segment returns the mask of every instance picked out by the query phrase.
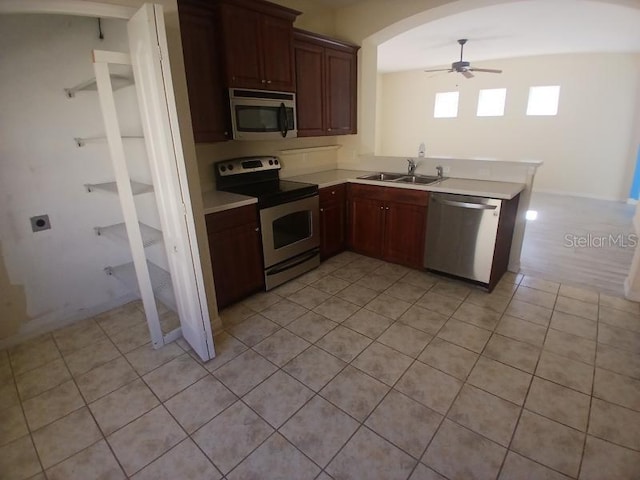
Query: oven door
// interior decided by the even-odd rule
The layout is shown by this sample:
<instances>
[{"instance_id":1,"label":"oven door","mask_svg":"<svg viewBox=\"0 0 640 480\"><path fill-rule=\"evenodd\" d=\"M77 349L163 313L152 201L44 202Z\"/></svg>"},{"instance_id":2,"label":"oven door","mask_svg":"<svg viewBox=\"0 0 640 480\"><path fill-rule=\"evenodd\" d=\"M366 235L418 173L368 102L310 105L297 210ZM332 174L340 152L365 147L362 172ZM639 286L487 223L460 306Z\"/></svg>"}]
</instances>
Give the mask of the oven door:
<instances>
[{"instance_id":1,"label":"oven door","mask_svg":"<svg viewBox=\"0 0 640 480\"><path fill-rule=\"evenodd\" d=\"M319 247L319 196L313 196L266 208L260 210L260 220L262 231L262 240L265 269L315 248Z\"/></svg>"}]
</instances>

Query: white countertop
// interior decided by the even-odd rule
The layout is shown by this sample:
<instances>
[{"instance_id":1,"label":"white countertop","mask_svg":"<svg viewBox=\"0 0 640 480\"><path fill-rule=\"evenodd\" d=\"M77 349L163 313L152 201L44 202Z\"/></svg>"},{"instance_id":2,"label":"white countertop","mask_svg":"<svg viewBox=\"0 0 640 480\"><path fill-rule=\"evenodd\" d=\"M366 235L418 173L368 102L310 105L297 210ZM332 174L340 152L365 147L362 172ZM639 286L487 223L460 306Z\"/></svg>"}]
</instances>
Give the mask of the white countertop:
<instances>
[{"instance_id":1,"label":"white countertop","mask_svg":"<svg viewBox=\"0 0 640 480\"><path fill-rule=\"evenodd\" d=\"M203 199L204 213L208 214L257 203L257 198L243 195L220 191L212 190L210 191L203 192Z\"/></svg>"},{"instance_id":2,"label":"white countertop","mask_svg":"<svg viewBox=\"0 0 640 480\"><path fill-rule=\"evenodd\" d=\"M517 183L457 178L448 178L439 183L428 185L420 185L359 179L359 177L373 172L337 169L292 177L288 180L319 184L319 188L322 188L346 182L376 185L427 191L478 196L510 200L524 190L525 184Z\"/></svg>"},{"instance_id":3,"label":"white countertop","mask_svg":"<svg viewBox=\"0 0 640 480\"><path fill-rule=\"evenodd\" d=\"M510 200L525 189L525 185L521 183L516 183L456 178L448 178L439 183L428 185L420 185L359 179L359 177L373 172L334 169L320 172L287 178L289 180L318 184L319 188L327 187L348 182L436 192L478 196ZM203 193L204 213L208 214L257 203L257 198L231 193L212 190Z\"/></svg>"}]
</instances>

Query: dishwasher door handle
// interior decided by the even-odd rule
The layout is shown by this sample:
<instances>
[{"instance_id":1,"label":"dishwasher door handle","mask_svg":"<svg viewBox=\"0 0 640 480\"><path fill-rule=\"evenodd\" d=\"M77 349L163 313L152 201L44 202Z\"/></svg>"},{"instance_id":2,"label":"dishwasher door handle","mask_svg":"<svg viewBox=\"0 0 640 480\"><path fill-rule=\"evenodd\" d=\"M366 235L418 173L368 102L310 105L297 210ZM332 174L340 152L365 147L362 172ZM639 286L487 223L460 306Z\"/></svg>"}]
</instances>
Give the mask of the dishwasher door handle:
<instances>
[{"instance_id":1,"label":"dishwasher door handle","mask_svg":"<svg viewBox=\"0 0 640 480\"><path fill-rule=\"evenodd\" d=\"M435 197L431 200L449 206L465 208L471 209L486 210L494 210L498 207L496 205L492 205L480 204L465 202L454 201L446 200Z\"/></svg>"}]
</instances>

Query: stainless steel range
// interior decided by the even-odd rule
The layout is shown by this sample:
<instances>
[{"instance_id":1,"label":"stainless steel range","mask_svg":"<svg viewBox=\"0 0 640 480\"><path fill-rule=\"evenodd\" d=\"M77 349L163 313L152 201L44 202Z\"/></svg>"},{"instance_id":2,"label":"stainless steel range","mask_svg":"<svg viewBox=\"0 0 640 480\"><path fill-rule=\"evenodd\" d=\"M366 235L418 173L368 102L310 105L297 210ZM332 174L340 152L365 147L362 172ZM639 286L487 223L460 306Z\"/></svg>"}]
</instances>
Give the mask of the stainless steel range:
<instances>
[{"instance_id":1,"label":"stainless steel range","mask_svg":"<svg viewBox=\"0 0 640 480\"><path fill-rule=\"evenodd\" d=\"M266 291L271 289L318 266L320 262L319 255L319 201L317 185L279 179L280 162L277 157L264 157L236 158L215 163L217 190L257 197L261 229Z\"/></svg>"}]
</instances>

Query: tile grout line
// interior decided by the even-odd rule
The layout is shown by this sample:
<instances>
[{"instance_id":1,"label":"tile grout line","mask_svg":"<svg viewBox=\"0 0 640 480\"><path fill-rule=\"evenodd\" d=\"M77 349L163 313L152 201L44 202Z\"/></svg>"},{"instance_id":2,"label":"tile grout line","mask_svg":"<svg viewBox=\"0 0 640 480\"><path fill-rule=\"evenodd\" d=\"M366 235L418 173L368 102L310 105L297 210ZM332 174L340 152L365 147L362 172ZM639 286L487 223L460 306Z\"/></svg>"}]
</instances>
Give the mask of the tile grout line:
<instances>
[{"instance_id":1,"label":"tile grout line","mask_svg":"<svg viewBox=\"0 0 640 480\"><path fill-rule=\"evenodd\" d=\"M589 434L589 429L591 421L591 412L593 407L593 403L595 390L595 380L597 364L597 341L600 325L600 303L598 300L597 310L596 333L596 349L594 357L594 362L592 378L591 392L589 402L589 407L587 417L587 423L585 427L585 434L583 442L581 458L578 467L578 471L577 478L581 475L585 457L587 441Z\"/></svg>"},{"instance_id":2,"label":"tile grout line","mask_svg":"<svg viewBox=\"0 0 640 480\"><path fill-rule=\"evenodd\" d=\"M124 473L125 477L129 478L123 466L113 450L104 433L104 432L97 421L86 399L78 386L76 379L69 369L66 359L60 351L65 367L66 367L71 375L74 385L83 401L85 405L80 408L86 408L100 434L101 434L102 438L81 450L67 457L49 468L52 468L71 458L79 453L84 451L103 440L123 473ZM96 321L96 324L118 351L119 351L111 339L100 325ZM57 347L57 342L54 336L54 341ZM74 412L78 410L77 408Z\"/></svg>"},{"instance_id":3,"label":"tile grout line","mask_svg":"<svg viewBox=\"0 0 640 480\"><path fill-rule=\"evenodd\" d=\"M518 453L511 449L514 438L521 421L522 415L525 410L526 401L529 395L538 366L543 353L544 345L551 321L551 318L545 332L545 337L540 348L539 354L538 354L535 367L533 369L533 373L531 373L531 379L527 388L527 392L524 396L522 405L512 433L508 444L506 453L499 468L497 478L501 474L510 451ZM554 307L557 300L557 294L554 303ZM523 276L522 281L527 276ZM514 293L514 299L515 297L515 291ZM520 284L518 286L519 289Z\"/></svg>"}]
</instances>

